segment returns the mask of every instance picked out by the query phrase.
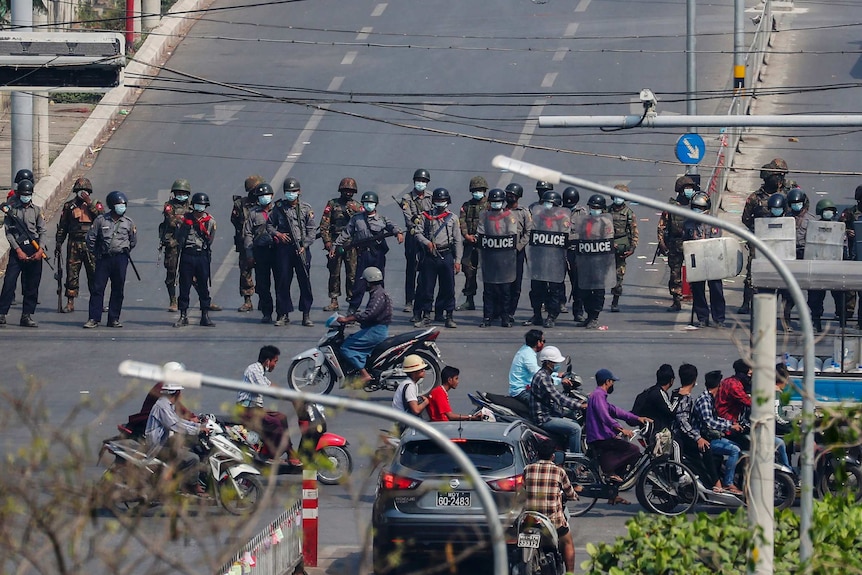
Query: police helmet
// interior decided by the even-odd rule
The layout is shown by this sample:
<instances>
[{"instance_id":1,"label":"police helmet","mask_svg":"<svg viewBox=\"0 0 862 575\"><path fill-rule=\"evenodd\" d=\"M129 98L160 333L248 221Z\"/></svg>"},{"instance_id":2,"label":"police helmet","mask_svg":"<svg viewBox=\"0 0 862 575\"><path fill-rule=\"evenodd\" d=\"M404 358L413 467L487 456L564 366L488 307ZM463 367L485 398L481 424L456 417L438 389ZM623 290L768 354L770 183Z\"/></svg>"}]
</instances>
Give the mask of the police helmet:
<instances>
[{"instance_id":1,"label":"police helmet","mask_svg":"<svg viewBox=\"0 0 862 575\"><path fill-rule=\"evenodd\" d=\"M252 194L259 185L264 182L263 176L257 175L251 175L245 179L244 183L244 187L247 194Z\"/></svg>"},{"instance_id":2,"label":"police helmet","mask_svg":"<svg viewBox=\"0 0 862 575\"><path fill-rule=\"evenodd\" d=\"M92 192L92 185L89 179L82 177L75 180L72 189L73 192L83 191Z\"/></svg>"},{"instance_id":3,"label":"police helmet","mask_svg":"<svg viewBox=\"0 0 862 575\"><path fill-rule=\"evenodd\" d=\"M855 200L858 202L862 201L862 184L855 189Z\"/></svg>"},{"instance_id":4,"label":"police helmet","mask_svg":"<svg viewBox=\"0 0 862 575\"><path fill-rule=\"evenodd\" d=\"M192 195L192 204L202 204L206 206L210 206L210 201L208 195L205 193L199 192Z\"/></svg>"},{"instance_id":5,"label":"police helmet","mask_svg":"<svg viewBox=\"0 0 862 575\"><path fill-rule=\"evenodd\" d=\"M786 161L781 158L776 158L761 167L760 178L764 180L773 175L780 175L785 176L788 172L788 167Z\"/></svg>"},{"instance_id":6,"label":"police helmet","mask_svg":"<svg viewBox=\"0 0 862 575\"><path fill-rule=\"evenodd\" d=\"M776 208L786 209L787 199L785 195L781 193L775 193L770 196L767 201L767 206L770 210Z\"/></svg>"},{"instance_id":7,"label":"police helmet","mask_svg":"<svg viewBox=\"0 0 862 575\"><path fill-rule=\"evenodd\" d=\"M605 197L599 194L594 194L589 198L588 203L588 207L595 209L601 209L603 210L607 208L607 203Z\"/></svg>"},{"instance_id":8,"label":"police helmet","mask_svg":"<svg viewBox=\"0 0 862 575\"><path fill-rule=\"evenodd\" d=\"M691 208L696 208L701 209L704 211L709 211L711 208L711 200L708 194L702 191L694 194L694 195L691 199L690 204Z\"/></svg>"},{"instance_id":9,"label":"police helmet","mask_svg":"<svg viewBox=\"0 0 862 575\"><path fill-rule=\"evenodd\" d=\"M788 204L803 202L808 198L805 193L800 187L792 187L788 192L786 198Z\"/></svg>"},{"instance_id":10,"label":"police helmet","mask_svg":"<svg viewBox=\"0 0 862 575\"><path fill-rule=\"evenodd\" d=\"M488 201L490 202L501 201L505 201L506 194L504 190L497 188L493 188L488 193Z\"/></svg>"},{"instance_id":11,"label":"police helmet","mask_svg":"<svg viewBox=\"0 0 862 575\"><path fill-rule=\"evenodd\" d=\"M173 184L171 188L171 193L181 192L191 193L191 187L189 181L185 179L177 179Z\"/></svg>"},{"instance_id":12,"label":"police helmet","mask_svg":"<svg viewBox=\"0 0 862 575\"><path fill-rule=\"evenodd\" d=\"M681 176L676 180L674 189L677 194L682 194L686 187L691 187L696 190L698 187L693 178L689 176Z\"/></svg>"},{"instance_id":13,"label":"police helmet","mask_svg":"<svg viewBox=\"0 0 862 575\"><path fill-rule=\"evenodd\" d=\"M126 195L120 191L112 191L107 195L106 202L110 209L119 204L126 204L128 203Z\"/></svg>"},{"instance_id":14,"label":"police helmet","mask_svg":"<svg viewBox=\"0 0 862 575\"><path fill-rule=\"evenodd\" d=\"M484 177L480 176L475 176L470 179L469 186L469 191L480 190L487 190L488 186L487 182Z\"/></svg>"},{"instance_id":15,"label":"police helmet","mask_svg":"<svg viewBox=\"0 0 862 575\"><path fill-rule=\"evenodd\" d=\"M423 180L429 183L430 179L430 174L428 170L424 169L418 169L414 172L413 179L414 181L419 180Z\"/></svg>"},{"instance_id":16,"label":"police helmet","mask_svg":"<svg viewBox=\"0 0 862 575\"><path fill-rule=\"evenodd\" d=\"M449 191L445 188L441 187L435 189L432 193L432 202L436 202L445 201L450 204L451 198Z\"/></svg>"},{"instance_id":17,"label":"police helmet","mask_svg":"<svg viewBox=\"0 0 862 575\"><path fill-rule=\"evenodd\" d=\"M821 216L823 211L827 209L835 210L836 206L832 200L828 198L824 198L819 201L816 205L816 215Z\"/></svg>"},{"instance_id":18,"label":"police helmet","mask_svg":"<svg viewBox=\"0 0 862 575\"><path fill-rule=\"evenodd\" d=\"M274 191L270 184L265 182L261 182L255 189L255 195L258 197L266 195L274 195Z\"/></svg>"},{"instance_id":19,"label":"police helmet","mask_svg":"<svg viewBox=\"0 0 862 575\"><path fill-rule=\"evenodd\" d=\"M554 190L553 184L543 180L539 180L541 181L537 181L535 189L539 194L541 197L545 191Z\"/></svg>"},{"instance_id":20,"label":"police helmet","mask_svg":"<svg viewBox=\"0 0 862 575\"><path fill-rule=\"evenodd\" d=\"M32 195L34 187L33 181L25 179L18 182L17 184L16 191L18 195Z\"/></svg>"},{"instance_id":21,"label":"police helmet","mask_svg":"<svg viewBox=\"0 0 862 575\"><path fill-rule=\"evenodd\" d=\"M361 202L365 203L366 202L370 202L379 203L379 198L377 193L372 191L367 191L362 194L361 198Z\"/></svg>"},{"instance_id":22,"label":"police helmet","mask_svg":"<svg viewBox=\"0 0 862 575\"><path fill-rule=\"evenodd\" d=\"M363 272L362 277L365 281L369 283L373 283L382 282L384 278L383 274L379 268L371 266L366 268Z\"/></svg>"},{"instance_id":23,"label":"police helmet","mask_svg":"<svg viewBox=\"0 0 862 575\"><path fill-rule=\"evenodd\" d=\"M355 193L357 190L357 185L355 179L348 177L344 177L340 182L338 188L339 192L348 192Z\"/></svg>"},{"instance_id":24,"label":"police helmet","mask_svg":"<svg viewBox=\"0 0 862 575\"><path fill-rule=\"evenodd\" d=\"M509 192L519 198L523 197L523 188L520 184L516 183L511 183L506 186L505 191L508 195Z\"/></svg>"},{"instance_id":25,"label":"police helmet","mask_svg":"<svg viewBox=\"0 0 862 575\"><path fill-rule=\"evenodd\" d=\"M283 185L283 192L300 192L300 182L295 178L289 177L284 180Z\"/></svg>"},{"instance_id":26,"label":"police helmet","mask_svg":"<svg viewBox=\"0 0 862 575\"><path fill-rule=\"evenodd\" d=\"M571 186L564 189L562 196L563 207L572 208L576 206L580 199L579 191L574 187Z\"/></svg>"},{"instance_id":27,"label":"police helmet","mask_svg":"<svg viewBox=\"0 0 862 575\"><path fill-rule=\"evenodd\" d=\"M28 180L32 182L35 180L33 172L29 169L21 169L17 171L14 179L14 183L16 184L23 180Z\"/></svg>"},{"instance_id":28,"label":"police helmet","mask_svg":"<svg viewBox=\"0 0 862 575\"><path fill-rule=\"evenodd\" d=\"M562 206L562 199L559 193L552 190L548 190L543 193L541 198L542 202L550 202L556 207Z\"/></svg>"}]
</instances>

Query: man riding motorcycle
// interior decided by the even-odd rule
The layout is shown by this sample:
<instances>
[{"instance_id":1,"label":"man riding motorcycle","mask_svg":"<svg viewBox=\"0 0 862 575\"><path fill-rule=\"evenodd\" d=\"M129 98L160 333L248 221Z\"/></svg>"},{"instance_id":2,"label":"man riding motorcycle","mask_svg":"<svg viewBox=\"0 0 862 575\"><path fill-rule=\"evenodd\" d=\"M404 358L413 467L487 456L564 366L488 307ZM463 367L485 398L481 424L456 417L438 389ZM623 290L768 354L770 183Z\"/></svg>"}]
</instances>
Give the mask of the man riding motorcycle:
<instances>
[{"instance_id":1,"label":"man riding motorcycle","mask_svg":"<svg viewBox=\"0 0 862 575\"><path fill-rule=\"evenodd\" d=\"M183 386L172 383L163 383L161 390L161 396L154 404L148 418L145 435L149 458L157 456L163 461L173 463L183 485L192 492L200 495L205 493L205 486L199 481L195 481L195 471L200 467L200 458L186 446L182 435L198 435L202 429L200 424L179 417L175 410L175 404L179 401Z\"/></svg>"},{"instance_id":2,"label":"man riding motorcycle","mask_svg":"<svg viewBox=\"0 0 862 575\"><path fill-rule=\"evenodd\" d=\"M354 313L344 317L338 317L337 321L342 324L358 321L361 327L359 331L346 338L341 348L342 355L354 370L359 370L361 382L365 383L373 379L366 369L365 364L369 355L377 345L389 337L388 327L392 318L392 305L391 298L382 286L384 278L381 270L376 267L368 267L361 274L366 283L366 289L369 293L369 300L364 311Z\"/></svg>"}]
</instances>

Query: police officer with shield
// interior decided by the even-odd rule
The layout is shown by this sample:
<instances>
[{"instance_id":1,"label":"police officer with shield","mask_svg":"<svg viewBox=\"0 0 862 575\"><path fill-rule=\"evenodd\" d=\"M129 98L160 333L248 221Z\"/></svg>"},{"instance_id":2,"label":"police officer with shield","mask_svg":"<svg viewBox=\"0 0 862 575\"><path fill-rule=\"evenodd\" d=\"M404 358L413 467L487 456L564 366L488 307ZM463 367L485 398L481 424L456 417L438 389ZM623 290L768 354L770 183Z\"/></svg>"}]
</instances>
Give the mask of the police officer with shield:
<instances>
[{"instance_id":1,"label":"police officer with shield","mask_svg":"<svg viewBox=\"0 0 862 575\"><path fill-rule=\"evenodd\" d=\"M713 327L720 328L725 327L725 315L726 307L722 279L716 279L690 283L693 309L696 318L691 325L694 329L709 326L710 313L713 321ZM688 218L684 224L686 241L707 239L721 237L722 233L720 228ZM711 206L711 200L705 192L697 192L690 202L691 210L696 213L709 213ZM707 303L706 292L707 286L709 290L709 303Z\"/></svg>"},{"instance_id":2,"label":"police officer with shield","mask_svg":"<svg viewBox=\"0 0 862 575\"><path fill-rule=\"evenodd\" d=\"M612 216L607 213L607 201L602 195L594 194L588 200L589 214L576 216L572 220L572 240L577 247L578 267L578 282L587 318L577 326L589 329L598 329L598 316L603 308L606 289L614 285L615 258L613 244L614 231Z\"/></svg>"},{"instance_id":3,"label":"police officer with shield","mask_svg":"<svg viewBox=\"0 0 862 575\"><path fill-rule=\"evenodd\" d=\"M535 204L531 210L532 227L528 246L531 283L530 299L533 310L533 317L524 325L542 325L547 328L554 327L564 296L564 282L566 270L566 246L569 235L571 212L562 206L562 199L558 193L551 190L544 193L541 203ZM547 310L547 319L542 320L542 306Z\"/></svg>"},{"instance_id":4,"label":"police officer with shield","mask_svg":"<svg viewBox=\"0 0 862 575\"><path fill-rule=\"evenodd\" d=\"M465 278L463 293L465 297L464 303L455 308L459 311L466 310L475 310L475 304L474 299L478 289L477 276L479 257L477 229L479 221L479 215L487 206L486 193L489 186L483 176L475 176L469 181L470 200L462 204L459 216L459 220L463 242L463 253L461 265Z\"/></svg>"},{"instance_id":5,"label":"police officer with shield","mask_svg":"<svg viewBox=\"0 0 862 575\"><path fill-rule=\"evenodd\" d=\"M517 309L522 288L523 278L523 270L526 259L526 247L529 241L529 232L531 228L531 219L529 209L518 204L523 196L524 191L522 186L517 183L510 183L505 189L507 208L515 217L521 230L517 239L516 270L515 278L510 285L510 290L508 308L508 320L511 324L514 320L514 315Z\"/></svg>"},{"instance_id":6,"label":"police officer with shield","mask_svg":"<svg viewBox=\"0 0 862 575\"><path fill-rule=\"evenodd\" d=\"M809 290L807 302L810 310L814 329L818 333L822 332L822 317L824 310L824 303L826 294L826 290ZM822 198L816 205L816 215L819 216L819 221L828 222L836 221L837 208L832 200L828 198ZM844 328L846 307L845 298L849 292L832 290L832 296L835 306L836 314L839 318L840 324ZM849 259L848 238L845 232L841 259Z\"/></svg>"},{"instance_id":7,"label":"police officer with shield","mask_svg":"<svg viewBox=\"0 0 862 575\"><path fill-rule=\"evenodd\" d=\"M519 238L524 235L523 220L505 206L506 192L500 189L491 189L488 195L488 208L481 213L477 230L483 286L483 318L479 328L489 327L494 319L500 318L502 327L512 327L512 322L509 313L512 284L516 277L517 246Z\"/></svg>"},{"instance_id":8,"label":"police officer with shield","mask_svg":"<svg viewBox=\"0 0 862 575\"><path fill-rule=\"evenodd\" d=\"M584 321L583 303L580 297L577 278L578 277L577 264L577 246L570 241L567 245L566 259L567 271L571 286L571 295L573 319L576 323ZM580 197L579 191L574 187L571 186L564 189L562 195L563 207L570 211L571 217L586 214L586 209L582 206L578 205ZM565 313L565 301L561 308L561 313Z\"/></svg>"}]
</instances>

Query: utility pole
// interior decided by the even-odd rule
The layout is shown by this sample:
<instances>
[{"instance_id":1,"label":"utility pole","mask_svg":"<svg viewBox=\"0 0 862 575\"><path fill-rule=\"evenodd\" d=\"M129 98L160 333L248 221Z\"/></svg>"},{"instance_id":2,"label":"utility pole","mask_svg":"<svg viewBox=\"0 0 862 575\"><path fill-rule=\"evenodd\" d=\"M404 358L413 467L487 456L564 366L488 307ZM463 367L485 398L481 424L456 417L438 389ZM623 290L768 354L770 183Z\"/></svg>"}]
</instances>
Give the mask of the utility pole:
<instances>
[{"instance_id":1,"label":"utility pole","mask_svg":"<svg viewBox=\"0 0 862 575\"><path fill-rule=\"evenodd\" d=\"M11 172L13 176L20 169L31 169L33 164L33 95L25 92L14 92L11 97ZM12 26L15 31L26 32L32 31L33 17L33 9L32 0L11 0L12 14Z\"/></svg>"},{"instance_id":2,"label":"utility pole","mask_svg":"<svg viewBox=\"0 0 862 575\"><path fill-rule=\"evenodd\" d=\"M697 90L696 67L696 28L695 24L696 12L696 0L687 0L687 9L686 28L687 32L686 47L687 94L686 95L686 107L687 115L691 117L697 115L697 103L696 98ZM697 175L698 171L697 164L687 165L687 173L693 175ZM696 126L692 126L688 128L690 133L697 133ZM698 177L695 181L699 181Z\"/></svg>"}]
</instances>

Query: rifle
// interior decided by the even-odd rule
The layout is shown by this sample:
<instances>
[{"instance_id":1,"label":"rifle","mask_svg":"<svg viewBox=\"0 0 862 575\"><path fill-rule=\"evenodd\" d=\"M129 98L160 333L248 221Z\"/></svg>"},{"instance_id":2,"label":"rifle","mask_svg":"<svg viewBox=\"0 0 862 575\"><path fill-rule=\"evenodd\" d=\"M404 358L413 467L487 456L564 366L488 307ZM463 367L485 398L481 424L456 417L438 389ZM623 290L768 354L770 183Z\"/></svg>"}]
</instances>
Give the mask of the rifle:
<instances>
[{"instance_id":1,"label":"rifle","mask_svg":"<svg viewBox=\"0 0 862 575\"><path fill-rule=\"evenodd\" d=\"M389 237L397 236L397 233L388 231L384 231L365 238L354 240L349 243L339 247L342 253L350 249L357 249L376 242L384 240Z\"/></svg>"},{"instance_id":2,"label":"rifle","mask_svg":"<svg viewBox=\"0 0 862 575\"><path fill-rule=\"evenodd\" d=\"M157 247L157 258L155 264L157 268L159 268L161 262L163 250L163 246L160 242L158 249Z\"/></svg>"},{"instance_id":3,"label":"rifle","mask_svg":"<svg viewBox=\"0 0 862 575\"><path fill-rule=\"evenodd\" d=\"M7 203L3 203L0 209L6 216L12 219L13 223L20 233L26 236L30 246L33 248L33 255L39 251L40 247L38 243L32 236L26 226L15 216L11 212L11 208ZM51 270L55 268L51 265L49 256L43 252L42 260L46 263Z\"/></svg>"},{"instance_id":4,"label":"rifle","mask_svg":"<svg viewBox=\"0 0 862 575\"><path fill-rule=\"evenodd\" d=\"M57 304L57 313L63 313L63 305L62 301L63 293L63 272L62 261L60 252L56 252L56 258L57 268L54 274L54 277L57 281L57 293L58 297Z\"/></svg>"},{"instance_id":5,"label":"rifle","mask_svg":"<svg viewBox=\"0 0 862 575\"><path fill-rule=\"evenodd\" d=\"M287 215L287 211L283 203L279 208L284 213L287 225L287 233L289 237L295 253L300 260L305 278L309 283L311 282L309 272L307 268L307 259L304 251L300 252L300 247L293 234L292 226ZM289 206L288 209L293 209L296 214L298 227L302 225L301 218L301 211L300 204L297 200L296 206Z\"/></svg>"}]
</instances>

